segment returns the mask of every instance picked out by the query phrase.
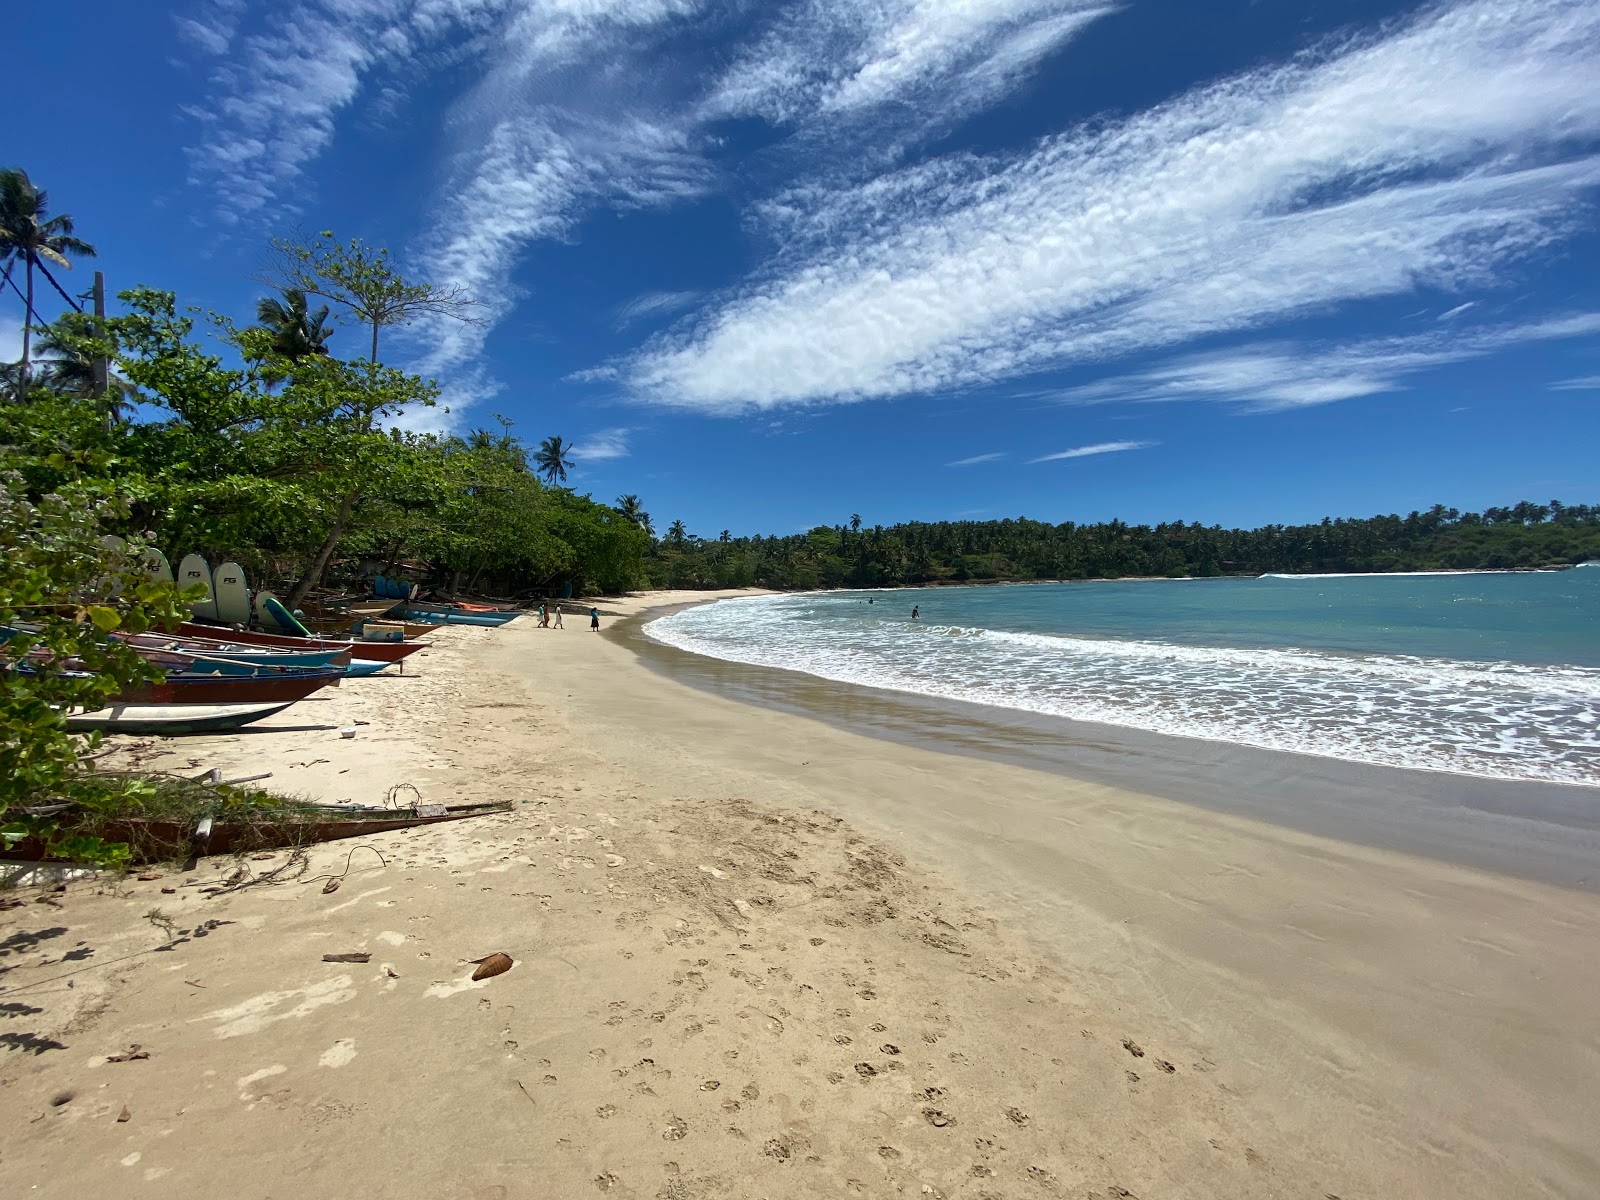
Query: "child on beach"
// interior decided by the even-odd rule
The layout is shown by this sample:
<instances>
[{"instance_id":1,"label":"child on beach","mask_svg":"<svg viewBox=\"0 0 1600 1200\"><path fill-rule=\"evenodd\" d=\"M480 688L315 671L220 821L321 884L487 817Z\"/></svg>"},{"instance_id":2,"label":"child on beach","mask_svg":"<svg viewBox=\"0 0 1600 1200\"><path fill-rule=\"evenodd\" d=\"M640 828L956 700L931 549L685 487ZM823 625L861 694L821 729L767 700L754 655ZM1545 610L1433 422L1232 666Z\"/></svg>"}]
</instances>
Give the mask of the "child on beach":
<instances>
[{"instance_id":1,"label":"child on beach","mask_svg":"<svg viewBox=\"0 0 1600 1200\"><path fill-rule=\"evenodd\" d=\"M591 608L591 623L590 627L592 632L598 632L600 628L600 622L598 608Z\"/></svg>"}]
</instances>

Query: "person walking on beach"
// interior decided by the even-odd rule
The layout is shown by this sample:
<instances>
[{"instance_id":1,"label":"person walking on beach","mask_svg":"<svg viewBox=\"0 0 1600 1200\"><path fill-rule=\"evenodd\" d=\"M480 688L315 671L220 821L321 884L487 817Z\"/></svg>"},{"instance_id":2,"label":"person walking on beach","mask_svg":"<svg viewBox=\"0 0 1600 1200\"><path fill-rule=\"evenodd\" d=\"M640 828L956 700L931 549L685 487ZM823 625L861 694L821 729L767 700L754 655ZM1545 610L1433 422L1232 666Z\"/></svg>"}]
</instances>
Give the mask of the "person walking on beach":
<instances>
[{"instance_id":1,"label":"person walking on beach","mask_svg":"<svg viewBox=\"0 0 1600 1200\"><path fill-rule=\"evenodd\" d=\"M592 607L590 615L591 619L591 623L590 627L592 632L598 632L600 629L600 620L597 608Z\"/></svg>"},{"instance_id":2,"label":"person walking on beach","mask_svg":"<svg viewBox=\"0 0 1600 1200\"><path fill-rule=\"evenodd\" d=\"M539 620L538 627L543 628L547 628L549 623L547 607L545 603L541 602L538 609Z\"/></svg>"},{"instance_id":3,"label":"person walking on beach","mask_svg":"<svg viewBox=\"0 0 1600 1200\"><path fill-rule=\"evenodd\" d=\"M554 611L554 619L553 628L558 629L563 629L563 610L561 604L556 604Z\"/></svg>"}]
</instances>

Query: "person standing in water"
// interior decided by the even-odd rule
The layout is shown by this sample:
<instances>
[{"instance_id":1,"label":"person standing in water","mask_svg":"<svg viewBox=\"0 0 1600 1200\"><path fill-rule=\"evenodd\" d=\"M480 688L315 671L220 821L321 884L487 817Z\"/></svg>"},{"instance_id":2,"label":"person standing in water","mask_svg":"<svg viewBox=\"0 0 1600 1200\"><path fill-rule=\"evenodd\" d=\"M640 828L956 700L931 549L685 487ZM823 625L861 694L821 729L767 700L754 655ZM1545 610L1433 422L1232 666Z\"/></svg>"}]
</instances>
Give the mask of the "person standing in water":
<instances>
[{"instance_id":1,"label":"person standing in water","mask_svg":"<svg viewBox=\"0 0 1600 1200\"><path fill-rule=\"evenodd\" d=\"M911 613L911 619L914 621L919 619L919 606L914 606Z\"/></svg>"},{"instance_id":2,"label":"person standing in water","mask_svg":"<svg viewBox=\"0 0 1600 1200\"><path fill-rule=\"evenodd\" d=\"M600 629L600 620L597 608L592 607L590 616L591 618L591 623L590 627L592 632L598 632Z\"/></svg>"}]
</instances>

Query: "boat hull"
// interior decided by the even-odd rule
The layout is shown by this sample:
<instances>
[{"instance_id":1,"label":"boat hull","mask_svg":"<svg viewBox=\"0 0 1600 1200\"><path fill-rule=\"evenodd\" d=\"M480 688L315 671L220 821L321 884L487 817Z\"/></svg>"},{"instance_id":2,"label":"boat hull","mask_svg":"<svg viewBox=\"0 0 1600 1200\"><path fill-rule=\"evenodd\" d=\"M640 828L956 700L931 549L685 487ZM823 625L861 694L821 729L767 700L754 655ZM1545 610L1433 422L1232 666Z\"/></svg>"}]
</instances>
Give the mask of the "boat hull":
<instances>
[{"instance_id":1,"label":"boat hull","mask_svg":"<svg viewBox=\"0 0 1600 1200\"><path fill-rule=\"evenodd\" d=\"M304 671L285 671L269 677L191 676L169 676L165 681L148 684L112 699L112 704L158 704L162 705L284 703L303 699L321 688L335 684L345 674L342 666Z\"/></svg>"},{"instance_id":2,"label":"boat hull","mask_svg":"<svg viewBox=\"0 0 1600 1200\"><path fill-rule=\"evenodd\" d=\"M437 621L449 624L471 625L487 627L498 627L509 623L521 615L520 612L497 612L493 613L481 612L466 612L459 610L433 609L410 607L404 610L403 614L408 620Z\"/></svg>"},{"instance_id":3,"label":"boat hull","mask_svg":"<svg viewBox=\"0 0 1600 1200\"><path fill-rule=\"evenodd\" d=\"M230 635L230 640L243 644L283 648L288 650L301 649L347 651L356 659L395 662L426 648L428 644L413 641L392 643L345 639L306 638L288 634L277 634L254 631L240 631ZM205 627L186 623L180 627L180 633L204 637L212 635L201 632Z\"/></svg>"},{"instance_id":4,"label":"boat hull","mask_svg":"<svg viewBox=\"0 0 1600 1200\"><path fill-rule=\"evenodd\" d=\"M202 705L115 704L104 709L68 715L66 723L68 731L134 734L146 736L178 736L231 731L273 715L288 708L292 702Z\"/></svg>"}]
</instances>

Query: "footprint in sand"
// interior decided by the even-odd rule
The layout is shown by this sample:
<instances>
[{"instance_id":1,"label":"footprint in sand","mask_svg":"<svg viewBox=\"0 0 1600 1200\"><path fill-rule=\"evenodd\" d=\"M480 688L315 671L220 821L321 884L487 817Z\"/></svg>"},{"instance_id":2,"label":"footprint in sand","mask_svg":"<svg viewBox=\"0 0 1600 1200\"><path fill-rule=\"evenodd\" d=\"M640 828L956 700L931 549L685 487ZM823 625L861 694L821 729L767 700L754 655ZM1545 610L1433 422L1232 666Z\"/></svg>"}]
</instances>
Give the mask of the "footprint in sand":
<instances>
[{"instance_id":1,"label":"footprint in sand","mask_svg":"<svg viewBox=\"0 0 1600 1200\"><path fill-rule=\"evenodd\" d=\"M1141 1058L1145 1056L1145 1051L1136 1043L1132 1039L1124 1038L1121 1044L1126 1051L1136 1058Z\"/></svg>"}]
</instances>

